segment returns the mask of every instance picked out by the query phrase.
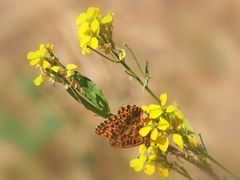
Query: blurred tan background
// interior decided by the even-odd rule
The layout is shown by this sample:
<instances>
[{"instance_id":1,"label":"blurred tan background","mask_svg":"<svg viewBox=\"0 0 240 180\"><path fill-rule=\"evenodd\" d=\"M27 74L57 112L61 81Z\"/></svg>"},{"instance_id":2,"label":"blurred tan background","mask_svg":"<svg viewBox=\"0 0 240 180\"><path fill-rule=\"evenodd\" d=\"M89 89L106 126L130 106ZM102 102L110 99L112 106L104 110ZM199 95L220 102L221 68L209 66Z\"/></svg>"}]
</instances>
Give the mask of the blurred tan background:
<instances>
[{"instance_id":1,"label":"blurred tan background","mask_svg":"<svg viewBox=\"0 0 240 180\"><path fill-rule=\"evenodd\" d=\"M56 45L55 52L64 63L74 63L78 65L81 73L88 76L100 86L109 100L112 112L116 112L121 105L132 104L147 104L155 101L136 83L129 78L118 65L107 63L93 53L87 57L82 56L78 45L77 28L74 23L77 15L89 6L100 6L105 13L110 9L115 12L114 21L114 37L121 47L126 41L135 51L142 63L149 59L152 76L150 85L156 93L168 92L170 101L176 100L197 131L201 133L210 154L236 173L240 173L240 146L239 142L240 130L240 1L236 0L167 0L125 0L117 1L103 0L80 1L74 0L64 1L52 0L32 1L28 0L14 1L0 0L0 7L0 111L0 180L123 180L162 179L158 174L149 177L141 173L135 173L128 165L129 160L137 155L137 148L129 149L120 149L112 148L105 139L97 136L94 132L95 126L102 120L86 110L69 96L61 86L51 87L46 83L40 88L35 87L32 82L36 75L36 71L27 64L26 55L28 51L37 49L39 44L50 42ZM208 178L191 165L187 165L195 179L206 179ZM168 179L184 179L173 172Z\"/></svg>"}]
</instances>

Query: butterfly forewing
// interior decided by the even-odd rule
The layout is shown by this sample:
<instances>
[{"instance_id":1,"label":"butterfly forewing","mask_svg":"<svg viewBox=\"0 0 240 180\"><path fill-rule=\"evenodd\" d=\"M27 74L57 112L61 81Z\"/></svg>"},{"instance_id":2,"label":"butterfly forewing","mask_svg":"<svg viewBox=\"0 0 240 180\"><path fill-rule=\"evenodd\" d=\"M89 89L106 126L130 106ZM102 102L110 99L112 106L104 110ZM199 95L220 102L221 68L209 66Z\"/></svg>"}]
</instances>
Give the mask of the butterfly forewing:
<instances>
[{"instance_id":1,"label":"butterfly forewing","mask_svg":"<svg viewBox=\"0 0 240 180\"><path fill-rule=\"evenodd\" d=\"M143 143L146 142L146 138L144 138L139 135L139 129L146 125L148 119L146 115L142 110L141 108L136 106L137 105L128 105L126 106L120 107L117 114L112 116L99 125L97 127L95 132L99 135L104 136L109 138L109 142L112 146L125 148L129 147L133 147Z\"/></svg>"}]
</instances>

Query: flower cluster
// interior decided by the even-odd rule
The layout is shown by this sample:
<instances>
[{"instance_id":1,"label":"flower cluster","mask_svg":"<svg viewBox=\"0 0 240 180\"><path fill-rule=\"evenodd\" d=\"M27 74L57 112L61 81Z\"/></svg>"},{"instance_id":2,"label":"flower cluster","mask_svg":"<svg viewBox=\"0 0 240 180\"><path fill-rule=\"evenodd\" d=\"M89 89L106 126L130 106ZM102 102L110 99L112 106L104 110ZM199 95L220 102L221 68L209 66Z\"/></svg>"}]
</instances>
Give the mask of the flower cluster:
<instances>
[{"instance_id":1,"label":"flower cluster","mask_svg":"<svg viewBox=\"0 0 240 180\"><path fill-rule=\"evenodd\" d=\"M149 123L144 127L140 129L139 134L143 137L149 137L150 144L148 147L145 145L141 145L139 152L139 157L134 159L130 161L130 166L134 168L136 172L137 171L141 171L144 167L144 172L149 175L153 174L155 171L155 167L158 166L160 174L164 176L168 176L169 172L170 165L167 160L166 155L170 145L170 142L172 142L176 145L179 150L183 150L185 145L185 137L188 137L186 141L187 145L197 146L197 143L193 137L189 133L189 132L185 126L185 120L183 115L177 107L173 104L166 106L167 98L167 94L160 94L160 103L156 105L157 104L151 104L148 106L142 106L143 111L147 113L150 119Z\"/></svg>"},{"instance_id":2,"label":"flower cluster","mask_svg":"<svg viewBox=\"0 0 240 180\"><path fill-rule=\"evenodd\" d=\"M97 7L89 7L86 12L79 14L79 15L76 20L76 23L78 27L78 35L80 39L80 46L82 49L82 54L85 55L90 53L90 48L95 49L99 46L101 46L105 51L106 52L110 45L108 43L111 38L112 34L112 28L113 12L110 11L107 15L103 16L100 12L100 9Z\"/></svg>"},{"instance_id":3,"label":"flower cluster","mask_svg":"<svg viewBox=\"0 0 240 180\"><path fill-rule=\"evenodd\" d=\"M60 63L59 63L58 59L54 56L53 52L54 46L53 44L49 44L45 45L42 43L41 43L38 50L34 51L31 51L27 53L27 59L29 60L29 64L32 66L35 66L38 70L39 68L39 75L34 79L34 83L36 86L40 86L42 83L45 77L50 77L50 80L53 84L56 80L56 78L52 72L58 73L65 76L67 78L69 78L70 77L73 70L77 68L77 66L73 64L69 64L65 67Z\"/></svg>"}]
</instances>

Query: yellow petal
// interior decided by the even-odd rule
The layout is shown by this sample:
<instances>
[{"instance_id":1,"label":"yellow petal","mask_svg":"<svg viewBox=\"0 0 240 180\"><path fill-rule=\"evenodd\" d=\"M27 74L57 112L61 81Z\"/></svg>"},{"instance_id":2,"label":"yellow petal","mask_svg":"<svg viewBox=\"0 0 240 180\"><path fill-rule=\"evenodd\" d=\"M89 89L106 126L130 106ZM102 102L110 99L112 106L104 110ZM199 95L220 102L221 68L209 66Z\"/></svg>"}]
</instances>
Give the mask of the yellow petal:
<instances>
[{"instance_id":1,"label":"yellow petal","mask_svg":"<svg viewBox=\"0 0 240 180\"><path fill-rule=\"evenodd\" d=\"M46 53L46 49L44 44L42 43L41 42L39 49L39 53L40 57L45 57Z\"/></svg>"},{"instance_id":2,"label":"yellow petal","mask_svg":"<svg viewBox=\"0 0 240 180\"><path fill-rule=\"evenodd\" d=\"M66 68L69 70L73 70L79 68L74 64L67 64Z\"/></svg>"},{"instance_id":3,"label":"yellow petal","mask_svg":"<svg viewBox=\"0 0 240 180\"><path fill-rule=\"evenodd\" d=\"M83 23L82 23L78 30L78 35L81 39L82 38L88 34L89 32L89 22L85 22Z\"/></svg>"},{"instance_id":4,"label":"yellow petal","mask_svg":"<svg viewBox=\"0 0 240 180\"><path fill-rule=\"evenodd\" d=\"M89 54L90 53L90 49L89 48L88 49L86 45L83 49L82 47L82 54L85 55Z\"/></svg>"},{"instance_id":5,"label":"yellow petal","mask_svg":"<svg viewBox=\"0 0 240 180\"><path fill-rule=\"evenodd\" d=\"M98 46L98 39L94 37L92 39L91 37L90 46L91 48L96 49Z\"/></svg>"},{"instance_id":6,"label":"yellow petal","mask_svg":"<svg viewBox=\"0 0 240 180\"><path fill-rule=\"evenodd\" d=\"M106 24L112 22L113 17L112 19L113 16L113 13L111 12L110 11L107 15L102 18L102 24Z\"/></svg>"},{"instance_id":7,"label":"yellow petal","mask_svg":"<svg viewBox=\"0 0 240 180\"><path fill-rule=\"evenodd\" d=\"M153 120L150 120L147 125L147 126L151 126L153 124L152 121Z\"/></svg>"},{"instance_id":8,"label":"yellow petal","mask_svg":"<svg viewBox=\"0 0 240 180\"><path fill-rule=\"evenodd\" d=\"M142 105L141 108L143 111L148 113L148 107L144 105Z\"/></svg>"},{"instance_id":9,"label":"yellow petal","mask_svg":"<svg viewBox=\"0 0 240 180\"><path fill-rule=\"evenodd\" d=\"M175 134L177 133L173 134L172 139L173 137L173 141L179 148L183 149L183 143L184 145L183 140L183 139L181 135L179 134Z\"/></svg>"},{"instance_id":10,"label":"yellow petal","mask_svg":"<svg viewBox=\"0 0 240 180\"><path fill-rule=\"evenodd\" d=\"M86 13L83 13L79 14L79 15L76 20L76 25L80 25L84 22L87 21L87 14Z\"/></svg>"},{"instance_id":11,"label":"yellow petal","mask_svg":"<svg viewBox=\"0 0 240 180\"><path fill-rule=\"evenodd\" d=\"M42 75L37 76L34 80L34 84L37 86L40 86L43 81L43 79Z\"/></svg>"},{"instance_id":12,"label":"yellow petal","mask_svg":"<svg viewBox=\"0 0 240 180\"><path fill-rule=\"evenodd\" d=\"M119 54L119 60L124 60L126 56L126 53L124 49L121 49L121 52Z\"/></svg>"},{"instance_id":13,"label":"yellow petal","mask_svg":"<svg viewBox=\"0 0 240 180\"><path fill-rule=\"evenodd\" d=\"M175 109L176 108L172 105L170 105L166 108L166 112L170 113L174 111Z\"/></svg>"},{"instance_id":14,"label":"yellow petal","mask_svg":"<svg viewBox=\"0 0 240 180\"><path fill-rule=\"evenodd\" d=\"M98 20L95 19L91 24L91 29L94 34L95 32L95 35L98 35L100 28Z\"/></svg>"},{"instance_id":15,"label":"yellow petal","mask_svg":"<svg viewBox=\"0 0 240 180\"><path fill-rule=\"evenodd\" d=\"M157 128L154 128L152 132L151 131L151 136L150 136L152 140L156 140L158 136L158 132Z\"/></svg>"},{"instance_id":16,"label":"yellow petal","mask_svg":"<svg viewBox=\"0 0 240 180\"><path fill-rule=\"evenodd\" d=\"M139 134L143 137L147 136L151 129L151 127L149 126L145 126L147 127L144 127L139 130Z\"/></svg>"},{"instance_id":17,"label":"yellow petal","mask_svg":"<svg viewBox=\"0 0 240 180\"><path fill-rule=\"evenodd\" d=\"M89 7L87 10L87 17L90 18L94 19L97 18L98 14L99 16L100 9L97 7Z\"/></svg>"},{"instance_id":18,"label":"yellow petal","mask_svg":"<svg viewBox=\"0 0 240 180\"><path fill-rule=\"evenodd\" d=\"M197 138L191 137L193 136L188 136L188 140L191 145L191 146L195 148L198 147L198 143L196 139Z\"/></svg>"},{"instance_id":19,"label":"yellow petal","mask_svg":"<svg viewBox=\"0 0 240 180\"><path fill-rule=\"evenodd\" d=\"M42 42L39 46L39 49L40 51L45 49L45 46Z\"/></svg>"},{"instance_id":20,"label":"yellow petal","mask_svg":"<svg viewBox=\"0 0 240 180\"><path fill-rule=\"evenodd\" d=\"M67 71L66 75L64 76L67 78L69 78L72 74L72 72L71 71Z\"/></svg>"},{"instance_id":21,"label":"yellow petal","mask_svg":"<svg viewBox=\"0 0 240 180\"><path fill-rule=\"evenodd\" d=\"M178 111L175 111L174 114L179 120L183 120L183 114Z\"/></svg>"},{"instance_id":22,"label":"yellow petal","mask_svg":"<svg viewBox=\"0 0 240 180\"><path fill-rule=\"evenodd\" d=\"M148 107L149 111L161 109L161 106L154 104L150 104Z\"/></svg>"},{"instance_id":23,"label":"yellow petal","mask_svg":"<svg viewBox=\"0 0 240 180\"><path fill-rule=\"evenodd\" d=\"M147 160L147 156L143 153L142 152L139 156L139 160L142 160L140 161L145 162Z\"/></svg>"},{"instance_id":24,"label":"yellow petal","mask_svg":"<svg viewBox=\"0 0 240 180\"><path fill-rule=\"evenodd\" d=\"M159 117L162 113L162 111L161 106L153 104L150 104L148 107L149 113L148 111L150 119L155 119Z\"/></svg>"},{"instance_id":25,"label":"yellow petal","mask_svg":"<svg viewBox=\"0 0 240 180\"><path fill-rule=\"evenodd\" d=\"M53 72L58 72L59 70L59 66L55 66L51 67L51 70L55 71Z\"/></svg>"},{"instance_id":26,"label":"yellow petal","mask_svg":"<svg viewBox=\"0 0 240 180\"><path fill-rule=\"evenodd\" d=\"M143 152L147 149L146 148L145 144L143 144L139 146L139 154L145 153Z\"/></svg>"},{"instance_id":27,"label":"yellow petal","mask_svg":"<svg viewBox=\"0 0 240 180\"><path fill-rule=\"evenodd\" d=\"M160 102L161 106L165 106L167 99L167 95L168 94L164 93L160 95Z\"/></svg>"},{"instance_id":28,"label":"yellow petal","mask_svg":"<svg viewBox=\"0 0 240 180\"><path fill-rule=\"evenodd\" d=\"M157 140L157 144L159 148L162 152L166 152L169 146L169 142L168 138L164 137L158 137Z\"/></svg>"},{"instance_id":29,"label":"yellow petal","mask_svg":"<svg viewBox=\"0 0 240 180\"><path fill-rule=\"evenodd\" d=\"M51 65L48 61L44 60L43 61L42 67L45 69L51 67Z\"/></svg>"},{"instance_id":30,"label":"yellow petal","mask_svg":"<svg viewBox=\"0 0 240 180\"><path fill-rule=\"evenodd\" d=\"M152 175L155 171L155 165L152 163L150 163L146 165L144 169L144 172L148 175Z\"/></svg>"},{"instance_id":31,"label":"yellow petal","mask_svg":"<svg viewBox=\"0 0 240 180\"><path fill-rule=\"evenodd\" d=\"M169 176L169 172L168 168L164 167L160 167L159 170L159 172L162 176L167 177Z\"/></svg>"},{"instance_id":32,"label":"yellow petal","mask_svg":"<svg viewBox=\"0 0 240 180\"><path fill-rule=\"evenodd\" d=\"M54 44L47 43L47 46L46 47L50 50L52 51L54 48Z\"/></svg>"},{"instance_id":33,"label":"yellow petal","mask_svg":"<svg viewBox=\"0 0 240 180\"><path fill-rule=\"evenodd\" d=\"M39 63L41 61L39 60L41 59L38 58L30 60L30 62L29 62L31 66L33 66Z\"/></svg>"},{"instance_id":34,"label":"yellow petal","mask_svg":"<svg viewBox=\"0 0 240 180\"><path fill-rule=\"evenodd\" d=\"M169 127L169 122L165 119L161 117L160 118L160 119L158 123L158 127L157 128L164 131L168 129Z\"/></svg>"},{"instance_id":35,"label":"yellow petal","mask_svg":"<svg viewBox=\"0 0 240 180\"><path fill-rule=\"evenodd\" d=\"M131 167L135 169L135 171L137 171L138 172L142 170L144 165L144 162L143 162L137 158L133 159L132 159L129 164L130 166Z\"/></svg>"},{"instance_id":36,"label":"yellow petal","mask_svg":"<svg viewBox=\"0 0 240 180\"><path fill-rule=\"evenodd\" d=\"M150 161L153 161L157 159L157 155L155 154L150 154L148 157L149 162Z\"/></svg>"},{"instance_id":37,"label":"yellow petal","mask_svg":"<svg viewBox=\"0 0 240 180\"><path fill-rule=\"evenodd\" d=\"M159 109L157 110L153 110L149 111L149 115L150 119L155 119L159 117L160 115L161 117L162 111L163 110Z\"/></svg>"},{"instance_id":38,"label":"yellow petal","mask_svg":"<svg viewBox=\"0 0 240 180\"><path fill-rule=\"evenodd\" d=\"M90 42L91 38L90 36L86 35L87 36L83 36L81 39L80 43L80 47L85 48L83 47L87 47L85 46Z\"/></svg>"},{"instance_id":39,"label":"yellow petal","mask_svg":"<svg viewBox=\"0 0 240 180\"><path fill-rule=\"evenodd\" d=\"M38 56L39 55L34 52L28 52L27 55L27 59L29 60L36 59Z\"/></svg>"}]
</instances>

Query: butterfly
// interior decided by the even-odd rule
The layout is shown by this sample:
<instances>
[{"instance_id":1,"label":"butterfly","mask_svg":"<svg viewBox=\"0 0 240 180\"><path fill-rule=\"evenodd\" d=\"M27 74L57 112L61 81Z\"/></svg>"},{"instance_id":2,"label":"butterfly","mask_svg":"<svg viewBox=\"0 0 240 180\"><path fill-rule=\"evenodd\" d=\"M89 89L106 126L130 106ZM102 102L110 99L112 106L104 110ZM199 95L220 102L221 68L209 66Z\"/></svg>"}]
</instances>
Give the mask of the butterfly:
<instances>
[{"instance_id":1,"label":"butterfly","mask_svg":"<svg viewBox=\"0 0 240 180\"><path fill-rule=\"evenodd\" d=\"M147 114L143 112L143 110L139 107L135 105L126 105L128 106L123 106L119 108L118 113L108 118L103 122L97 126L95 131L97 135L103 136L109 138L109 144L115 147L124 148L128 148L136 146L147 142L148 137L144 137L140 136L139 131L142 127L146 126L149 120Z\"/></svg>"}]
</instances>

